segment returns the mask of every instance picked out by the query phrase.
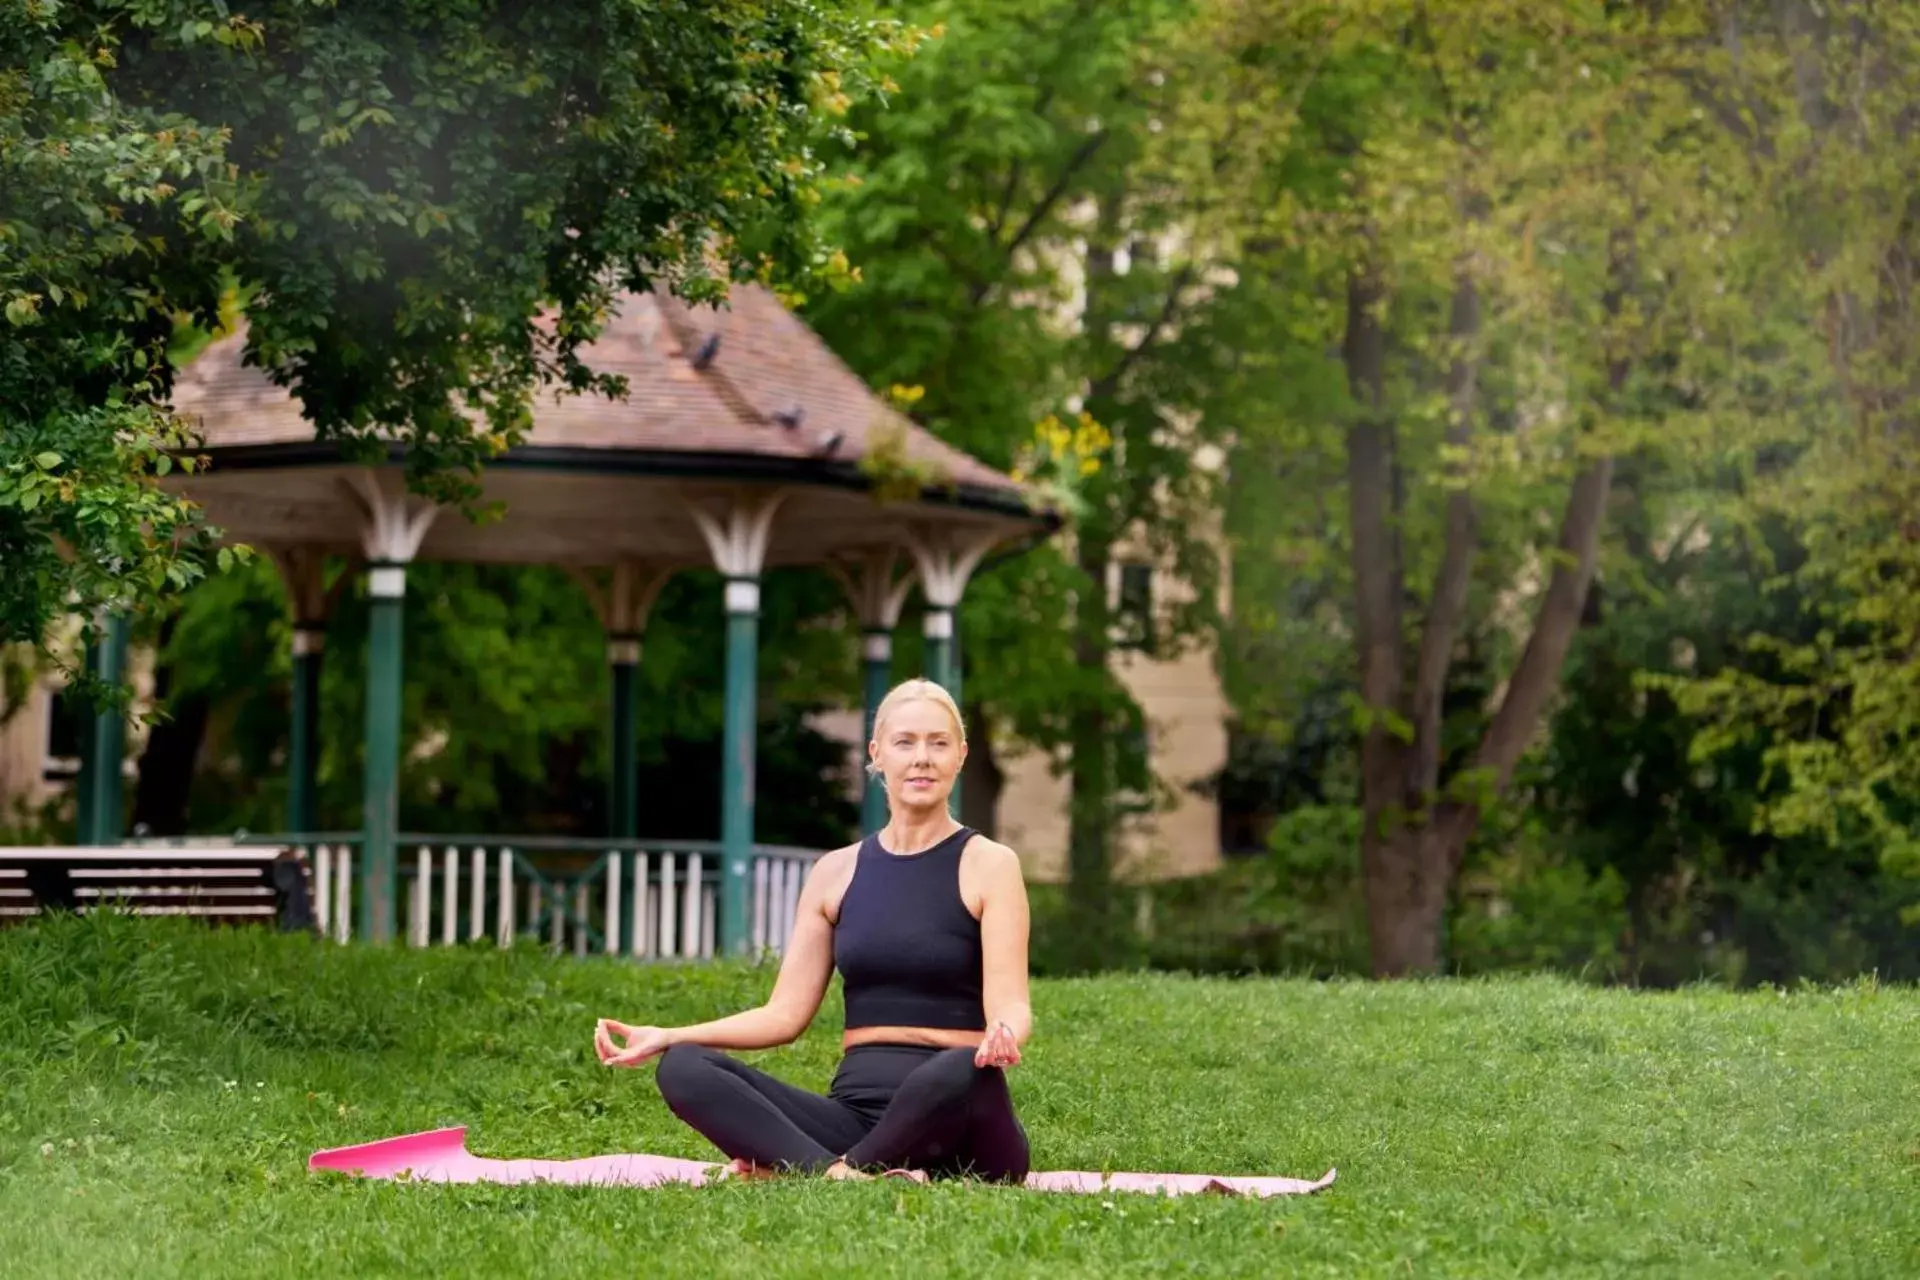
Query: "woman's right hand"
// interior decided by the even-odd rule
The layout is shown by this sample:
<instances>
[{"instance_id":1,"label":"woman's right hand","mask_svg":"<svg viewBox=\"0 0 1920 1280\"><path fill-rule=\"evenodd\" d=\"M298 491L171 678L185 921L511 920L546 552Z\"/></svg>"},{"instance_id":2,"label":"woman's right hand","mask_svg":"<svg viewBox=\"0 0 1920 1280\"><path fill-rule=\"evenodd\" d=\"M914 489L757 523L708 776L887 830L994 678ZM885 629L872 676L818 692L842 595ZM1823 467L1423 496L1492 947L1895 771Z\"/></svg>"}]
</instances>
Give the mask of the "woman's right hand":
<instances>
[{"instance_id":1,"label":"woman's right hand","mask_svg":"<svg viewBox=\"0 0 1920 1280\"><path fill-rule=\"evenodd\" d=\"M667 1029L651 1026L631 1026L612 1019L603 1018L597 1021L594 1037L596 1053L603 1064L612 1067L635 1067L664 1052L672 1043Z\"/></svg>"}]
</instances>

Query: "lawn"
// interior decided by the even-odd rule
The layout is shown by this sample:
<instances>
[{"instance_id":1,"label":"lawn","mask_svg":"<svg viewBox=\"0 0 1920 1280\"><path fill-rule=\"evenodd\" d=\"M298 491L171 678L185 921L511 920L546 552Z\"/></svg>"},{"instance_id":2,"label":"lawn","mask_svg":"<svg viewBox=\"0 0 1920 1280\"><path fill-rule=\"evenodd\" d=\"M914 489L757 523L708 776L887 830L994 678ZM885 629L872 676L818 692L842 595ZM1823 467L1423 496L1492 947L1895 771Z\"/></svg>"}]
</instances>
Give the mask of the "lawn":
<instances>
[{"instance_id":1,"label":"lawn","mask_svg":"<svg viewBox=\"0 0 1920 1280\"><path fill-rule=\"evenodd\" d=\"M667 1022L699 1019L759 998L772 972L745 966L645 967L485 949L379 953L272 935L98 919L0 933L0 1271L9 1276L178 1275L1108 1275L1920 1275L1920 991L1863 983L1831 991L1631 993L1542 978L1387 985L1124 976L1037 985L1038 1034L1013 1083L1041 1166L1316 1175L1337 1164L1339 1183L1316 1197L1262 1202L1051 1195L967 1185L785 1183L653 1190L405 1186L308 1174L311 1150L460 1122L477 1154L563 1157L624 1150L711 1156L660 1103L648 1071L612 1072L594 1062L589 1033L598 1014ZM756 1056L798 1082L824 1088L835 1058L837 1003L798 1046Z\"/></svg>"}]
</instances>

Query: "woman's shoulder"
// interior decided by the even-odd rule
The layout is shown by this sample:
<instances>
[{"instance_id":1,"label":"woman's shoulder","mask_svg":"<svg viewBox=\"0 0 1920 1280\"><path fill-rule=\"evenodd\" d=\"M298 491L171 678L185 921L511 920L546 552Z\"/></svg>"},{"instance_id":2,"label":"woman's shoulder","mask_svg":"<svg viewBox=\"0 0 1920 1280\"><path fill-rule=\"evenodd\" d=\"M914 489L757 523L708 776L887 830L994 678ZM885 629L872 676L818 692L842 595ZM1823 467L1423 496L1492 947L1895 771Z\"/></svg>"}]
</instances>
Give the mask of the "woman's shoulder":
<instances>
[{"instance_id":1,"label":"woman's shoulder","mask_svg":"<svg viewBox=\"0 0 1920 1280\"><path fill-rule=\"evenodd\" d=\"M857 842L821 854L814 863L812 874L824 880L831 880L850 872L857 860L863 842Z\"/></svg>"},{"instance_id":2,"label":"woman's shoulder","mask_svg":"<svg viewBox=\"0 0 1920 1280\"><path fill-rule=\"evenodd\" d=\"M861 844L855 843L822 854L814 863L808 874L808 886L820 895L820 899L830 919L837 918L839 902L851 881L856 867Z\"/></svg>"},{"instance_id":3,"label":"woman's shoulder","mask_svg":"<svg viewBox=\"0 0 1920 1280\"><path fill-rule=\"evenodd\" d=\"M963 859L990 873L1012 874L1016 876L1021 875L1021 862L1018 854L1011 847L975 831L961 852Z\"/></svg>"}]
</instances>

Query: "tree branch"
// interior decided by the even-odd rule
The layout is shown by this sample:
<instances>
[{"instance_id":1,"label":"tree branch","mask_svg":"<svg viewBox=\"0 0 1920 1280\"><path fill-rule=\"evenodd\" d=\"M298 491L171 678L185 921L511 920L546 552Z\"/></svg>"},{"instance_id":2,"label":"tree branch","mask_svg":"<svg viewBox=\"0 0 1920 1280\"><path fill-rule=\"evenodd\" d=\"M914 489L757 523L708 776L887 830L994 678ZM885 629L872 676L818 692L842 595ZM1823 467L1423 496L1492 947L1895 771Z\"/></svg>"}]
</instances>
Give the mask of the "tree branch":
<instances>
[{"instance_id":1,"label":"tree branch","mask_svg":"<svg viewBox=\"0 0 1920 1280\"><path fill-rule=\"evenodd\" d=\"M1477 510L1466 479L1464 462L1454 461L1447 468L1454 486L1447 501L1445 541L1416 660L1414 700L1415 730L1413 786L1430 793L1438 782L1442 706L1455 640L1465 616L1473 561L1477 552ZM1468 263L1462 262L1457 275L1450 316L1453 358L1448 377L1450 422L1446 434L1447 444L1463 451L1471 441L1477 401L1481 315L1479 291Z\"/></svg>"},{"instance_id":2,"label":"tree branch","mask_svg":"<svg viewBox=\"0 0 1920 1280\"><path fill-rule=\"evenodd\" d=\"M1140 341L1125 350L1112 369L1095 382L1110 394L1118 389L1124 376L1143 354L1158 342L1160 336L1177 311L1181 293L1191 281L1195 268L1190 261L1178 271L1169 286L1163 306Z\"/></svg>"},{"instance_id":3,"label":"tree branch","mask_svg":"<svg viewBox=\"0 0 1920 1280\"><path fill-rule=\"evenodd\" d=\"M1493 789L1504 788L1537 727L1538 720L1557 684L1564 658L1578 627L1597 558L1598 540L1615 465L1611 456L1590 462L1575 478L1556 545L1556 563L1533 629L1506 691L1474 759L1474 768L1490 771Z\"/></svg>"},{"instance_id":4,"label":"tree branch","mask_svg":"<svg viewBox=\"0 0 1920 1280\"><path fill-rule=\"evenodd\" d=\"M1069 159L1050 187L1024 220L1012 238L999 247L1004 257L1010 260L1032 235L1062 197L1073 179L1111 137L1111 132L1103 127L1087 136Z\"/></svg>"},{"instance_id":5,"label":"tree branch","mask_svg":"<svg viewBox=\"0 0 1920 1280\"><path fill-rule=\"evenodd\" d=\"M1361 696L1374 713L1398 712L1403 681L1401 653L1401 607L1403 577L1392 534L1392 428L1385 416L1385 366L1384 333L1378 309L1384 294L1371 259L1353 266L1348 275L1348 312L1343 354L1351 392L1358 406L1358 417L1348 430L1349 496Z\"/></svg>"},{"instance_id":6,"label":"tree branch","mask_svg":"<svg viewBox=\"0 0 1920 1280\"><path fill-rule=\"evenodd\" d=\"M1565 655L1578 629L1597 560L1598 543L1615 467L1611 455L1594 459L1575 476L1556 545L1555 564L1532 631L1499 706L1474 757L1473 768L1489 772L1492 792L1504 789L1532 737L1549 698L1557 686ZM1608 318L1607 401L1616 404L1632 368L1628 340L1614 329L1624 311L1635 266L1632 229L1616 228L1609 238L1609 283L1602 305ZM1470 817L1479 811L1470 803L1460 806ZM1454 846L1450 854L1457 860L1463 849Z\"/></svg>"}]
</instances>

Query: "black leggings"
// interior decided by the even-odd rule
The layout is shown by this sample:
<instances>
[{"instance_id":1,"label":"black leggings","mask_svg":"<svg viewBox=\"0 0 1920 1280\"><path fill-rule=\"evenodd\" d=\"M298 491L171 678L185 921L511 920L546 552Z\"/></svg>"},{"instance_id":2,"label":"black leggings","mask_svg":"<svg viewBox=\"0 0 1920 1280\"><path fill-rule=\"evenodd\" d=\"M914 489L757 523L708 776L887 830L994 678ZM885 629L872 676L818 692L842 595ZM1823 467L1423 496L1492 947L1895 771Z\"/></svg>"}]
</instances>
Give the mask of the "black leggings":
<instances>
[{"instance_id":1,"label":"black leggings","mask_svg":"<svg viewBox=\"0 0 1920 1280\"><path fill-rule=\"evenodd\" d=\"M671 1111L731 1157L767 1167L819 1172L841 1158L853 1169L919 1168L935 1176L973 1176L992 1181L1021 1182L1029 1171L1029 1143L1016 1117L1003 1070L974 1066L974 1050L885 1045L857 1046L846 1053L827 1096L806 1092L716 1051L698 1045L676 1045L660 1058L656 1078Z\"/></svg>"}]
</instances>

